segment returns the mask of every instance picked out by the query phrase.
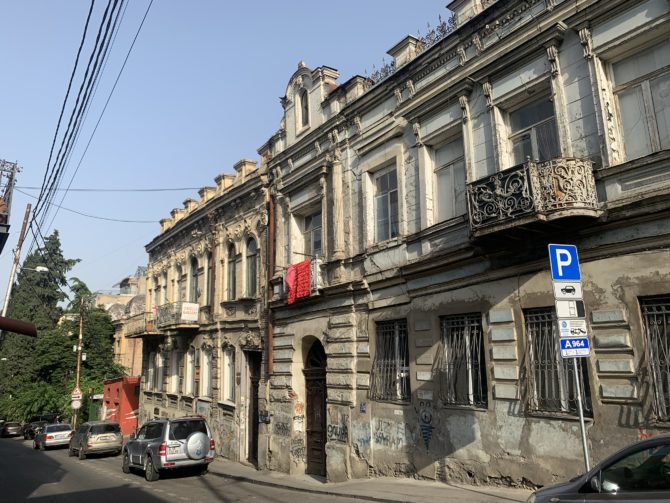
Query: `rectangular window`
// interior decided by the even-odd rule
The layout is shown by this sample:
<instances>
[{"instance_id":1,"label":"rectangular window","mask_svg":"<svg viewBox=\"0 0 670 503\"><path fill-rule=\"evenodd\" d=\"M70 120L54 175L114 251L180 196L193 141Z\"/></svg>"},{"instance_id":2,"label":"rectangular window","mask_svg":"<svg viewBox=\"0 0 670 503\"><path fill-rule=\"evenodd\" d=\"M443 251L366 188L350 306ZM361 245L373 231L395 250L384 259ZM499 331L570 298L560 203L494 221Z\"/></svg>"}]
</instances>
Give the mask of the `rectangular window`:
<instances>
[{"instance_id":1,"label":"rectangular window","mask_svg":"<svg viewBox=\"0 0 670 503\"><path fill-rule=\"evenodd\" d=\"M223 378L222 385L222 396L225 401L234 402L235 400L235 348L227 348L223 351L222 366L222 374Z\"/></svg>"},{"instance_id":2,"label":"rectangular window","mask_svg":"<svg viewBox=\"0 0 670 503\"><path fill-rule=\"evenodd\" d=\"M210 350L201 350L201 371L200 396L211 397L212 393L211 370L212 358Z\"/></svg>"},{"instance_id":3,"label":"rectangular window","mask_svg":"<svg viewBox=\"0 0 670 503\"><path fill-rule=\"evenodd\" d=\"M558 157L560 152L553 104L547 96L541 100L528 104L509 113L510 139L512 148L513 166L531 160L543 161Z\"/></svg>"},{"instance_id":4,"label":"rectangular window","mask_svg":"<svg viewBox=\"0 0 670 503\"><path fill-rule=\"evenodd\" d=\"M177 392L181 394L185 394L186 390L184 389L185 377L185 362L186 354L183 352L178 352L178 363L179 367L178 372L178 388Z\"/></svg>"},{"instance_id":5,"label":"rectangular window","mask_svg":"<svg viewBox=\"0 0 670 503\"><path fill-rule=\"evenodd\" d=\"M180 367L182 355L179 351L174 351L171 353L170 370L170 387L169 389L171 393L175 394L179 392L180 380Z\"/></svg>"},{"instance_id":6,"label":"rectangular window","mask_svg":"<svg viewBox=\"0 0 670 503\"><path fill-rule=\"evenodd\" d=\"M184 381L185 389L184 391L186 395L193 395L194 393L193 380L194 382L195 358L195 351L192 347L186 354L186 362L185 377Z\"/></svg>"},{"instance_id":7,"label":"rectangular window","mask_svg":"<svg viewBox=\"0 0 670 503\"><path fill-rule=\"evenodd\" d=\"M149 391L153 390L155 385L155 366L156 354L152 352L149 355L148 360L148 364L147 375L145 383L145 389Z\"/></svg>"},{"instance_id":8,"label":"rectangular window","mask_svg":"<svg viewBox=\"0 0 670 503\"><path fill-rule=\"evenodd\" d=\"M308 256L320 256L322 253L322 215L320 211L304 218L303 227L304 250L304 254Z\"/></svg>"},{"instance_id":9,"label":"rectangular window","mask_svg":"<svg viewBox=\"0 0 670 503\"><path fill-rule=\"evenodd\" d=\"M371 375L370 398L378 400L405 401L409 400L410 396L409 361L409 352L407 328L407 320L395 320L376 323L376 337L375 356Z\"/></svg>"},{"instance_id":10,"label":"rectangular window","mask_svg":"<svg viewBox=\"0 0 670 503\"><path fill-rule=\"evenodd\" d=\"M670 148L670 40L666 41L613 64L612 69L622 128L626 158L630 160L644 156L656 151Z\"/></svg>"},{"instance_id":11,"label":"rectangular window","mask_svg":"<svg viewBox=\"0 0 670 503\"><path fill-rule=\"evenodd\" d=\"M164 387L165 381L165 366L164 361L165 359L163 353L158 353L156 359L157 363L156 382L155 389L162 392L166 389Z\"/></svg>"},{"instance_id":12,"label":"rectangular window","mask_svg":"<svg viewBox=\"0 0 670 503\"><path fill-rule=\"evenodd\" d=\"M639 299L644 325L648 366L652 387L653 406L657 419L661 421L670 421L670 296L662 296Z\"/></svg>"},{"instance_id":13,"label":"rectangular window","mask_svg":"<svg viewBox=\"0 0 670 503\"><path fill-rule=\"evenodd\" d=\"M201 371L201 352L198 348L194 352L194 358L193 356L194 364L193 376L192 389L195 396L200 391Z\"/></svg>"},{"instance_id":14,"label":"rectangular window","mask_svg":"<svg viewBox=\"0 0 670 503\"><path fill-rule=\"evenodd\" d=\"M562 413L575 415L578 413L573 362L571 358L562 358L559 349L559 338L555 312L554 308L524 309L524 316L528 347L527 352L529 365L528 372L528 407L531 412ZM578 377L580 383L582 398L582 405L585 415L592 416L592 405L586 358L577 358Z\"/></svg>"},{"instance_id":15,"label":"rectangular window","mask_svg":"<svg viewBox=\"0 0 670 503\"><path fill-rule=\"evenodd\" d=\"M441 345L436 356L433 369L434 381L441 401L446 404L483 407L487 406L488 400L486 370L484 355L482 322L480 313L445 317L441 318Z\"/></svg>"},{"instance_id":16,"label":"rectangular window","mask_svg":"<svg viewBox=\"0 0 670 503\"><path fill-rule=\"evenodd\" d=\"M374 186L375 190L374 199L375 226L376 242L384 241L392 238L398 236L398 217L399 219L398 200L397 173L395 167L381 172L375 175L374 180Z\"/></svg>"},{"instance_id":17,"label":"rectangular window","mask_svg":"<svg viewBox=\"0 0 670 503\"><path fill-rule=\"evenodd\" d=\"M460 137L435 150L435 159L436 191L435 198L437 205L437 221L443 221L466 213L466 178L463 141Z\"/></svg>"}]
</instances>

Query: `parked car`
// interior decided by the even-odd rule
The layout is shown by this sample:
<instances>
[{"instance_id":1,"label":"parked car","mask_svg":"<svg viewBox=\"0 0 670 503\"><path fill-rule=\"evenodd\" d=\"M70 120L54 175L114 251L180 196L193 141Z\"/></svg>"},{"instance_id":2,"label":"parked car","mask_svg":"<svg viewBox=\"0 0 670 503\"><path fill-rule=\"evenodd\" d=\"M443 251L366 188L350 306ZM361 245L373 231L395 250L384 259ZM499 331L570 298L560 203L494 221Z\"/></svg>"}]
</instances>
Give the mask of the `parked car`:
<instances>
[{"instance_id":1,"label":"parked car","mask_svg":"<svg viewBox=\"0 0 670 503\"><path fill-rule=\"evenodd\" d=\"M620 501L643 503L666 501L670 500L670 434L665 434L635 443L606 458L586 473L568 481L540 489L528 498L527 503L545 503L559 501L591 502Z\"/></svg>"},{"instance_id":2,"label":"parked car","mask_svg":"<svg viewBox=\"0 0 670 503\"><path fill-rule=\"evenodd\" d=\"M79 459L84 460L88 454L94 454L112 453L116 455L120 454L123 446L123 439L119 424L112 421L89 421L79 426L70 439L68 452L70 456L78 455Z\"/></svg>"},{"instance_id":3,"label":"parked car","mask_svg":"<svg viewBox=\"0 0 670 503\"><path fill-rule=\"evenodd\" d=\"M9 437L18 436L22 434L22 425L18 422L5 422L0 429L0 437Z\"/></svg>"},{"instance_id":4,"label":"parked car","mask_svg":"<svg viewBox=\"0 0 670 503\"><path fill-rule=\"evenodd\" d=\"M183 418L152 420L146 423L138 430L137 434L131 434L130 439L123 448L122 471L128 474L132 468L138 468L144 471L145 477L148 481L158 480L161 471L188 468L193 468L202 474L206 473L208 465L215 459L215 443L212 437L211 431L206 421L200 417L181 417Z\"/></svg>"},{"instance_id":5,"label":"parked car","mask_svg":"<svg viewBox=\"0 0 670 503\"><path fill-rule=\"evenodd\" d=\"M32 440L35 438L36 432L49 423L47 421L39 420L28 423L24 426L22 431L24 440Z\"/></svg>"},{"instance_id":6,"label":"parked car","mask_svg":"<svg viewBox=\"0 0 670 503\"><path fill-rule=\"evenodd\" d=\"M66 423L58 423L56 424L48 424L39 429L33 441L33 445L34 449L46 450L46 448L64 446L69 444L73 432L71 426Z\"/></svg>"}]
</instances>

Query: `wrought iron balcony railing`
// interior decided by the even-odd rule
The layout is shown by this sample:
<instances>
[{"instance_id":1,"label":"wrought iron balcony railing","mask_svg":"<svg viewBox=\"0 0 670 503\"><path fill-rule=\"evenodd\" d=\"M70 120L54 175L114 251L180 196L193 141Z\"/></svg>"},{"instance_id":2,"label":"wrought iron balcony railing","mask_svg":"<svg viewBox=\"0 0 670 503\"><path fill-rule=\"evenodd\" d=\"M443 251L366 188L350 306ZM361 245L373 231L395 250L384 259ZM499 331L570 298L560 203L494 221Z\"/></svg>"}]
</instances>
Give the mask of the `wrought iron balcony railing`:
<instances>
[{"instance_id":1,"label":"wrought iron balcony railing","mask_svg":"<svg viewBox=\"0 0 670 503\"><path fill-rule=\"evenodd\" d=\"M127 318L124 324L126 336L134 336L149 333L157 333L156 325L153 313L149 312L145 313L141 313Z\"/></svg>"},{"instance_id":2,"label":"wrought iron balcony railing","mask_svg":"<svg viewBox=\"0 0 670 503\"><path fill-rule=\"evenodd\" d=\"M157 328L163 328L171 326L194 327L198 327L199 311L199 304L187 302L179 301L158 306L156 321Z\"/></svg>"},{"instance_id":3,"label":"wrought iron balcony railing","mask_svg":"<svg viewBox=\"0 0 670 503\"><path fill-rule=\"evenodd\" d=\"M481 235L534 221L544 221L571 216L597 216L599 212L594 178L591 161L572 158L558 158L547 161L537 162L529 161L468 184L468 207L470 226L474 235Z\"/></svg>"}]
</instances>

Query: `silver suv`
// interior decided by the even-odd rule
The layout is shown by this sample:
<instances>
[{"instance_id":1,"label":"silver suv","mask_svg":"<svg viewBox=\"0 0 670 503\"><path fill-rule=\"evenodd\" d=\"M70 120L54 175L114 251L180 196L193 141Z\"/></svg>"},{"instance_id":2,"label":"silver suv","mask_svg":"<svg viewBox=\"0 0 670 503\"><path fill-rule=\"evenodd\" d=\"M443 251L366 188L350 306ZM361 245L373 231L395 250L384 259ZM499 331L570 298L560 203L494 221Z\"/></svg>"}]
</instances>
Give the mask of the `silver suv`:
<instances>
[{"instance_id":1,"label":"silver suv","mask_svg":"<svg viewBox=\"0 0 670 503\"><path fill-rule=\"evenodd\" d=\"M209 427L206 421L200 417L183 417L172 419L159 419L146 422L136 433L131 434L130 438L123 448L122 471L128 474L132 468L138 468L144 470L146 481L153 481L158 480L161 471L192 467L202 474L206 473L208 465L215 459L215 444Z\"/></svg>"}]
</instances>

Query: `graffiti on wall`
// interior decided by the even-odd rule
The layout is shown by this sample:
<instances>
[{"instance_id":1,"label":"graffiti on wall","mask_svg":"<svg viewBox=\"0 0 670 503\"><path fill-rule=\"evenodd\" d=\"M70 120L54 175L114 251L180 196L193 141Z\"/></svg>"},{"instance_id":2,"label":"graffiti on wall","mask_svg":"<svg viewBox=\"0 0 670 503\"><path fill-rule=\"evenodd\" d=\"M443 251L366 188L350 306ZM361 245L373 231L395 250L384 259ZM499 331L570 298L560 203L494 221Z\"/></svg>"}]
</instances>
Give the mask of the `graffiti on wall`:
<instances>
[{"instance_id":1,"label":"graffiti on wall","mask_svg":"<svg viewBox=\"0 0 670 503\"><path fill-rule=\"evenodd\" d=\"M405 423L399 423L391 421L387 419L379 418L374 420L373 437L375 444L392 449L400 449L405 447L408 443L408 425Z\"/></svg>"},{"instance_id":2,"label":"graffiti on wall","mask_svg":"<svg viewBox=\"0 0 670 503\"><path fill-rule=\"evenodd\" d=\"M294 416L293 419L293 426L294 432L304 432L304 418L303 414L298 416Z\"/></svg>"},{"instance_id":3,"label":"graffiti on wall","mask_svg":"<svg viewBox=\"0 0 670 503\"><path fill-rule=\"evenodd\" d=\"M294 438L291 442L290 452L292 457L300 461L304 461L305 453L305 443L303 438Z\"/></svg>"},{"instance_id":4,"label":"graffiti on wall","mask_svg":"<svg viewBox=\"0 0 670 503\"><path fill-rule=\"evenodd\" d=\"M348 428L347 424L344 423L340 424L329 424L327 427L327 437L329 441L348 442Z\"/></svg>"},{"instance_id":5,"label":"graffiti on wall","mask_svg":"<svg viewBox=\"0 0 670 503\"><path fill-rule=\"evenodd\" d=\"M290 436L291 430L290 431L290 426L288 423L282 422L275 422L274 425L274 433L280 436Z\"/></svg>"},{"instance_id":6,"label":"graffiti on wall","mask_svg":"<svg viewBox=\"0 0 670 503\"><path fill-rule=\"evenodd\" d=\"M434 427L433 424L433 412L432 403L429 401L420 401L419 406L419 425L421 433L426 449L429 449L429 447Z\"/></svg>"}]
</instances>

